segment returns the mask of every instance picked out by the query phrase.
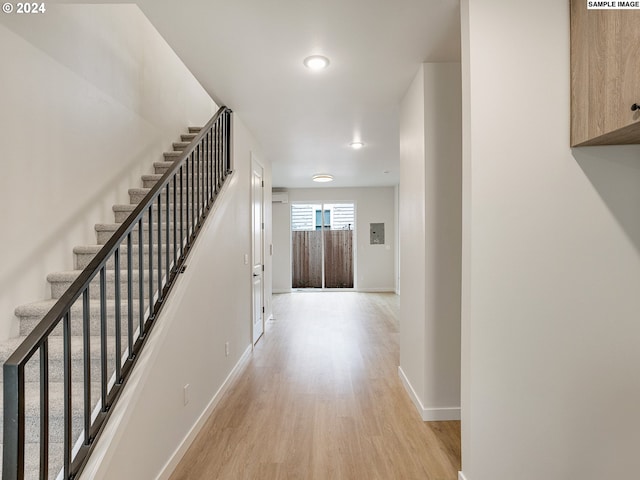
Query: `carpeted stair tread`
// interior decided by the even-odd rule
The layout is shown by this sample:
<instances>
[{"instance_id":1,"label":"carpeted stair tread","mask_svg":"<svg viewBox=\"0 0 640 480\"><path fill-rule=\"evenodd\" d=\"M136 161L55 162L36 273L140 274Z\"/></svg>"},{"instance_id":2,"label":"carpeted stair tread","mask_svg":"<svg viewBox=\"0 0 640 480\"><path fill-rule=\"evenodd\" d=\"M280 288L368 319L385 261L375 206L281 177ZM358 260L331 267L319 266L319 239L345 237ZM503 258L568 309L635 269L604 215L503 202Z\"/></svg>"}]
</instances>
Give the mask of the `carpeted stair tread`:
<instances>
[{"instance_id":1,"label":"carpeted stair tread","mask_svg":"<svg viewBox=\"0 0 640 480\"><path fill-rule=\"evenodd\" d=\"M52 282L61 282L74 281L80 274L83 270L71 270L65 271L53 272L47 275L47 281L51 283ZM106 277L107 281L113 281L115 278L115 272L112 270L106 270ZM126 270L123 270L120 277L122 281L126 281L128 277ZM138 269L133 269L132 273L132 277L134 280L138 278ZM99 274L94 278L99 279ZM145 277L147 273L145 269Z\"/></svg>"},{"instance_id":2,"label":"carpeted stair tread","mask_svg":"<svg viewBox=\"0 0 640 480\"><path fill-rule=\"evenodd\" d=\"M139 204L132 204L120 205L114 205L113 209L114 213L114 219L115 223L124 223ZM173 214L173 197L171 194L169 207L170 218ZM166 204L163 202L161 206L161 212L166 215ZM178 195L178 202L176 208L177 213L179 214L180 210L179 192ZM148 213L143 216L143 222L148 222ZM183 194L183 204L186 205L186 195ZM154 207L154 221L158 211Z\"/></svg>"},{"instance_id":3,"label":"carpeted stair tread","mask_svg":"<svg viewBox=\"0 0 640 480\"><path fill-rule=\"evenodd\" d=\"M170 161L157 161L153 163L153 165L156 169L159 168L165 169L165 170L173 166L174 162Z\"/></svg>"},{"instance_id":4,"label":"carpeted stair tread","mask_svg":"<svg viewBox=\"0 0 640 480\"><path fill-rule=\"evenodd\" d=\"M184 155L184 152L178 151L174 151L170 152L164 152L163 155L166 161L174 161Z\"/></svg>"},{"instance_id":5,"label":"carpeted stair tread","mask_svg":"<svg viewBox=\"0 0 640 480\"><path fill-rule=\"evenodd\" d=\"M96 224L95 227L97 244L105 244L122 225L121 223L111 223L109 224ZM152 220L153 244L158 244L158 225L156 216L157 212ZM162 214L161 230L162 234L161 242L164 246L166 243L166 237L167 225L165 215ZM143 233L144 241L148 243L149 222L147 217L147 221L143 221ZM172 245L174 225L173 221L168 224L170 242ZM138 243L138 230L137 225L131 233L133 242ZM179 236L179 225L176 225L177 233Z\"/></svg>"},{"instance_id":6,"label":"carpeted stair tread","mask_svg":"<svg viewBox=\"0 0 640 480\"><path fill-rule=\"evenodd\" d=\"M20 321L20 334L26 336L44 317L48 313L58 300L56 299L50 299L18 306L15 310L15 314ZM82 300L80 299L73 304L70 311L71 321L72 335L81 335L83 331L83 309ZM96 333L100 331L101 317L100 306L100 302L96 301L91 301L89 311L90 327L90 331ZM106 304L108 335L115 335L115 300L111 299L107 299ZM128 302L125 296L121 301L121 324L124 331L128 318ZM51 335L62 335L61 328L56 328ZM138 303L134 302L134 317L137 313Z\"/></svg>"},{"instance_id":7,"label":"carpeted stair tread","mask_svg":"<svg viewBox=\"0 0 640 480\"><path fill-rule=\"evenodd\" d=\"M0 361L5 362L9 357L25 339L27 337L13 337L8 341L0 343ZM54 363L63 359L63 341L62 337L51 337L48 346L50 363ZM83 338L80 336L71 336L71 345L72 359L81 361L83 352ZM100 342L101 337L98 335L91 335L90 340L92 364L99 363L100 357ZM37 353L30 361L29 364L33 363L33 365L39 367L39 358ZM107 335L108 346L114 346L116 337ZM113 352L111 352L112 348L108 348L110 358L114 357ZM38 379L36 375L32 380ZM126 345L123 341L123 349ZM92 334L98 332L91 332ZM27 382L29 380L27 375Z\"/></svg>"}]
</instances>

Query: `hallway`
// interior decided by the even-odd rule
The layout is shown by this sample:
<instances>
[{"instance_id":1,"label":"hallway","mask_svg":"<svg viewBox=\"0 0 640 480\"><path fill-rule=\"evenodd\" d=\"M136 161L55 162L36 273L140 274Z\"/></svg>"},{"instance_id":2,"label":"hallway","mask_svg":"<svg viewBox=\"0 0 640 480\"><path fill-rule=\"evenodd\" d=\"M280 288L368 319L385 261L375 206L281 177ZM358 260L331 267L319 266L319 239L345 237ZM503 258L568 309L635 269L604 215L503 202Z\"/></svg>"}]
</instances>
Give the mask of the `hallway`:
<instances>
[{"instance_id":1,"label":"hallway","mask_svg":"<svg viewBox=\"0 0 640 480\"><path fill-rule=\"evenodd\" d=\"M244 371L222 399L172 476L172 480L237 479L384 479L456 480L460 465L460 422L423 423L399 380L398 315L399 299L396 295L347 292L311 292L275 295L273 301L274 319L268 322L265 335L258 343Z\"/></svg>"}]
</instances>

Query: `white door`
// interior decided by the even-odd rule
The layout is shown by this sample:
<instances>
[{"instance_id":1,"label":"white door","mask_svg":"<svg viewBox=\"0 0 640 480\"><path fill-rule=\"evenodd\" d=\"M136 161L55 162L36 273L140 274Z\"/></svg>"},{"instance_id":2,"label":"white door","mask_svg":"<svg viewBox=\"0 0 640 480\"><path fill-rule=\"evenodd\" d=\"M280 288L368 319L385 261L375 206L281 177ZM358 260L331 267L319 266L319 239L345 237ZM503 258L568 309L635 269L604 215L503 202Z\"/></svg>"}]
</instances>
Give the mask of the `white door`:
<instances>
[{"instance_id":1,"label":"white door","mask_svg":"<svg viewBox=\"0 0 640 480\"><path fill-rule=\"evenodd\" d=\"M264 331L264 306L263 283L263 243L264 229L263 206L263 168L252 156L252 181L251 185L252 197L252 276L253 288L252 292L253 302L253 325L252 332L253 344L255 345Z\"/></svg>"}]
</instances>

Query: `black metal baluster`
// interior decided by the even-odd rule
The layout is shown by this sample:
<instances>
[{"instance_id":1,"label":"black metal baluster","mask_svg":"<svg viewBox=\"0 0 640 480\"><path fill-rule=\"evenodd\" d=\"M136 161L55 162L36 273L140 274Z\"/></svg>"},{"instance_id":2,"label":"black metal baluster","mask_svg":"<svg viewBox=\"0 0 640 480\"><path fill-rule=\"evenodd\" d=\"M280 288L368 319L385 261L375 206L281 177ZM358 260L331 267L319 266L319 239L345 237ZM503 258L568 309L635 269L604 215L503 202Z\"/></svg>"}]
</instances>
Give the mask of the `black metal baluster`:
<instances>
[{"instance_id":1,"label":"black metal baluster","mask_svg":"<svg viewBox=\"0 0 640 480\"><path fill-rule=\"evenodd\" d=\"M201 206L200 183L200 175L201 177L200 168L201 164L200 157L200 144L197 144L195 152L196 169L195 182L195 198L197 199L195 207L196 209L196 224L196 228L200 223L200 210Z\"/></svg>"},{"instance_id":2,"label":"black metal baluster","mask_svg":"<svg viewBox=\"0 0 640 480\"><path fill-rule=\"evenodd\" d=\"M162 206L161 199L161 193L159 193L157 199L157 222L158 246L157 250L158 260L158 271L157 275L158 283L158 302L162 302L162 261L163 253L162 246L163 248L162 239L162 217L161 210ZM168 228L167 224L164 228ZM164 187L168 189L168 186Z\"/></svg>"},{"instance_id":3,"label":"black metal baluster","mask_svg":"<svg viewBox=\"0 0 640 480\"><path fill-rule=\"evenodd\" d=\"M66 312L63 318L63 373L64 395L63 404L64 412L63 416L64 422L63 461L63 472L64 478L69 478L71 474L72 446L72 394L71 361L71 340L70 313Z\"/></svg>"},{"instance_id":4,"label":"black metal baluster","mask_svg":"<svg viewBox=\"0 0 640 480\"><path fill-rule=\"evenodd\" d=\"M200 149L200 145L198 144L195 150L195 158L194 181L194 198L195 200L194 231L199 223L200 217L200 193L199 188L200 166L199 155Z\"/></svg>"},{"instance_id":5,"label":"black metal baluster","mask_svg":"<svg viewBox=\"0 0 640 480\"><path fill-rule=\"evenodd\" d=\"M211 200L214 196L214 154L214 137L213 130L211 127L208 133L210 149L209 156L209 194Z\"/></svg>"},{"instance_id":6,"label":"black metal baluster","mask_svg":"<svg viewBox=\"0 0 640 480\"><path fill-rule=\"evenodd\" d=\"M114 297L115 301L115 348L116 352L115 363L115 380L117 384L121 384L122 380L121 373L122 363L121 326L121 282L120 259L120 248L117 248L114 252L114 261L115 277L114 281L115 285L115 293Z\"/></svg>"},{"instance_id":7,"label":"black metal baluster","mask_svg":"<svg viewBox=\"0 0 640 480\"><path fill-rule=\"evenodd\" d=\"M220 129L218 121L214 125L214 159L215 164L214 167L215 176L214 181L214 192L217 196L219 189L219 172L220 168L219 159L219 131Z\"/></svg>"},{"instance_id":8,"label":"black metal baluster","mask_svg":"<svg viewBox=\"0 0 640 480\"><path fill-rule=\"evenodd\" d=\"M106 300L107 293L106 276L106 268L103 266L100 270L100 345L101 375L101 397L102 411L104 412L108 411L107 400L107 380L108 371L107 364L107 323ZM118 284L113 287L119 288Z\"/></svg>"},{"instance_id":9,"label":"black metal baluster","mask_svg":"<svg viewBox=\"0 0 640 480\"><path fill-rule=\"evenodd\" d=\"M145 334L144 313L145 312L144 305L144 266L143 264L144 256L143 222L142 215L138 221L138 244L139 250L138 257L138 284L139 306L139 338L143 338ZM152 254L149 251L149 256Z\"/></svg>"},{"instance_id":10,"label":"black metal baluster","mask_svg":"<svg viewBox=\"0 0 640 480\"><path fill-rule=\"evenodd\" d=\"M188 245L189 241L190 223L190 207L189 209L190 203L189 180L189 162L188 157L185 161L186 168L185 171L186 202L185 206L186 216L186 228L185 232L186 244Z\"/></svg>"},{"instance_id":11,"label":"black metal baluster","mask_svg":"<svg viewBox=\"0 0 640 480\"><path fill-rule=\"evenodd\" d=\"M223 152L224 146L224 122L220 121L218 127L218 133L219 137L218 142L218 153L219 157L218 162L219 173L218 178L218 192L221 187L224 180L224 160L223 162L224 156Z\"/></svg>"},{"instance_id":12,"label":"black metal baluster","mask_svg":"<svg viewBox=\"0 0 640 480\"><path fill-rule=\"evenodd\" d=\"M83 320L82 324L83 338L83 371L84 389L83 393L84 401L84 430L85 434L84 441L85 445L89 445L91 440L90 434L91 420L91 367L90 344L90 288L88 285L83 292L82 300L83 308Z\"/></svg>"},{"instance_id":13,"label":"black metal baluster","mask_svg":"<svg viewBox=\"0 0 640 480\"><path fill-rule=\"evenodd\" d=\"M200 174L198 178L198 187L200 191L200 217L202 217L204 213L204 209L206 204L205 201L204 178L205 150L204 140L202 140L199 151L199 155L200 161L199 160L200 170Z\"/></svg>"},{"instance_id":14,"label":"black metal baluster","mask_svg":"<svg viewBox=\"0 0 640 480\"><path fill-rule=\"evenodd\" d=\"M166 202L165 221L166 234L165 241L165 267L166 273L165 278L165 285L169 282L170 276L170 210L170 183L167 183L166 187L166 191L165 204ZM175 227L175 220L174 222L174 229ZM175 193L175 186L174 191ZM174 236L175 239L175 233Z\"/></svg>"},{"instance_id":15,"label":"black metal baluster","mask_svg":"<svg viewBox=\"0 0 640 480\"><path fill-rule=\"evenodd\" d=\"M148 230L149 266L149 278L148 280L149 284L148 288L149 296L149 315L148 320L151 321L154 315L154 305L153 282L153 258L154 254L153 247L153 230L152 225L153 221L152 208L152 203L148 209L148 219L149 223Z\"/></svg>"},{"instance_id":16,"label":"black metal baluster","mask_svg":"<svg viewBox=\"0 0 640 480\"><path fill-rule=\"evenodd\" d=\"M128 309L128 335L127 333L128 341L128 358L133 360L133 269L132 234L130 231L127 236L127 287ZM139 250L138 256L142 257L142 252Z\"/></svg>"},{"instance_id":17,"label":"black metal baluster","mask_svg":"<svg viewBox=\"0 0 640 480\"><path fill-rule=\"evenodd\" d=\"M214 183L215 177L215 152L214 148L216 147L215 142L215 138L213 135L213 128L209 128L209 143L210 147L209 158L209 193L212 199L215 195Z\"/></svg>"},{"instance_id":18,"label":"black metal baluster","mask_svg":"<svg viewBox=\"0 0 640 480\"><path fill-rule=\"evenodd\" d=\"M224 117L225 121L226 129L226 134L224 143L225 147L225 160L226 164L225 171L225 179L227 175L231 170L231 127L232 129L231 122L231 112L227 111Z\"/></svg>"},{"instance_id":19,"label":"black metal baluster","mask_svg":"<svg viewBox=\"0 0 640 480\"><path fill-rule=\"evenodd\" d=\"M40 350L40 480L46 480L48 477L49 461L49 365L49 357L48 338L43 341Z\"/></svg>"},{"instance_id":20,"label":"black metal baluster","mask_svg":"<svg viewBox=\"0 0 640 480\"><path fill-rule=\"evenodd\" d=\"M194 152L192 152L190 156L191 164L192 165L191 172L191 191L192 201L191 205L192 221L192 226L188 241L190 247L192 240L192 236L195 234L195 230L197 225L196 209L197 199L195 189L195 165Z\"/></svg>"},{"instance_id":21,"label":"black metal baluster","mask_svg":"<svg viewBox=\"0 0 640 480\"><path fill-rule=\"evenodd\" d=\"M210 198L214 197L214 155L214 146L215 148L213 131L210 127L209 134L210 153L209 156L209 180Z\"/></svg>"},{"instance_id":22,"label":"black metal baluster","mask_svg":"<svg viewBox=\"0 0 640 480\"><path fill-rule=\"evenodd\" d=\"M217 157L218 157L216 161L218 170L218 175L216 187L218 192L220 191L220 186L222 183L222 171L224 167L222 160L222 150L224 147L222 139L224 135L224 122L219 121L216 123L216 127L218 138L216 145L216 153Z\"/></svg>"},{"instance_id":23,"label":"black metal baluster","mask_svg":"<svg viewBox=\"0 0 640 480\"><path fill-rule=\"evenodd\" d=\"M204 169L205 177L204 181L205 189L205 204L208 208L210 198L209 183L209 157L210 153L209 134L209 129L205 134L204 140L205 146L205 154Z\"/></svg>"},{"instance_id":24,"label":"black metal baluster","mask_svg":"<svg viewBox=\"0 0 640 480\"><path fill-rule=\"evenodd\" d=\"M173 217L172 215L173 221L173 270L175 270L177 263L177 213L176 209L177 195L177 176L178 175L174 174L173 179Z\"/></svg>"},{"instance_id":25,"label":"black metal baluster","mask_svg":"<svg viewBox=\"0 0 640 480\"><path fill-rule=\"evenodd\" d=\"M180 229L180 257L182 257L184 253L184 214L183 216L184 210L183 177L184 175L183 168L181 165L180 170Z\"/></svg>"},{"instance_id":26,"label":"black metal baluster","mask_svg":"<svg viewBox=\"0 0 640 480\"><path fill-rule=\"evenodd\" d=\"M221 161L222 165L222 181L226 180L227 170L225 148L227 133L227 128L228 126L224 119L222 121L222 133L223 137L221 141L222 155Z\"/></svg>"},{"instance_id":27,"label":"black metal baluster","mask_svg":"<svg viewBox=\"0 0 640 480\"><path fill-rule=\"evenodd\" d=\"M3 367L3 380L4 384L3 401L4 416L3 435L3 472L9 479L24 479L25 412L25 389L24 364L10 365L6 363Z\"/></svg>"}]
</instances>

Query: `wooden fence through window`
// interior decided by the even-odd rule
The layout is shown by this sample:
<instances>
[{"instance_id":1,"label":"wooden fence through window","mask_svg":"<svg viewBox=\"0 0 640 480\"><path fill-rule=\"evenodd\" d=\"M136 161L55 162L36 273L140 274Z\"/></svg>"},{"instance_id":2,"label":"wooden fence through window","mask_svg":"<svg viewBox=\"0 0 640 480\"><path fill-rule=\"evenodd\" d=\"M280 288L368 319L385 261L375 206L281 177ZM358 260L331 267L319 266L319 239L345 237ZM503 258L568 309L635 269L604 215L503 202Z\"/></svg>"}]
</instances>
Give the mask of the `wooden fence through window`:
<instances>
[{"instance_id":1,"label":"wooden fence through window","mask_svg":"<svg viewBox=\"0 0 640 480\"><path fill-rule=\"evenodd\" d=\"M322 231L292 231L292 265L293 275L292 288L322 288ZM324 230L325 244L325 288L353 288L353 230Z\"/></svg>"}]
</instances>

